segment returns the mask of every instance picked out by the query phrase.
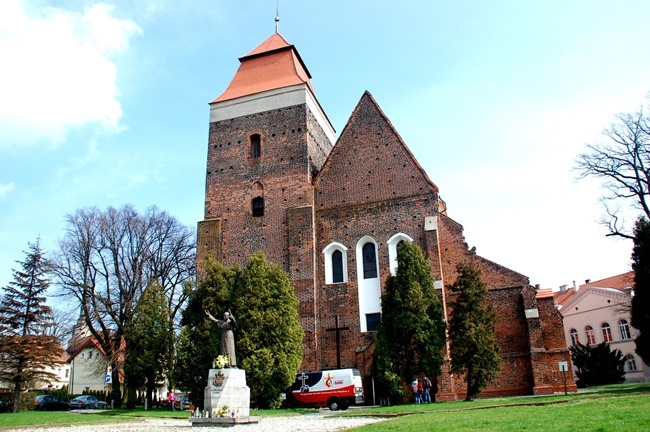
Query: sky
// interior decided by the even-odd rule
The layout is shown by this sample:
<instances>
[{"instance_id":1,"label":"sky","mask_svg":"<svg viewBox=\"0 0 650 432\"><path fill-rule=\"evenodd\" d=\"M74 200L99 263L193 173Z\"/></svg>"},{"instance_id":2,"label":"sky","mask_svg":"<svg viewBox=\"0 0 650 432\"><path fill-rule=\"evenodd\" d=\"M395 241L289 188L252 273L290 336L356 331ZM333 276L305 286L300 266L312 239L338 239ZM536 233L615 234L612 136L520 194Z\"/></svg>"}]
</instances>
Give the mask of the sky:
<instances>
[{"instance_id":1,"label":"sky","mask_svg":"<svg viewBox=\"0 0 650 432\"><path fill-rule=\"evenodd\" d=\"M581 0L536 2L464 0L383 1L373 0L315 2L279 0L280 33L298 49L310 72L317 98L339 133L365 90L372 94L446 201L449 216L463 225L466 241L480 255L528 276L531 283L546 288L604 278L629 271L632 242L609 237L599 221L605 213L599 199L603 192L598 180L576 180L575 161L587 144L603 141L602 131L614 121L616 113L633 112L647 104L650 87L649 24L650 2ZM140 212L155 204L192 228L203 218L209 111L208 103L224 91L237 69L240 58L275 32L276 0L110 1L74 0L2 0L0 8L0 288L8 284L29 243L40 237L43 249L54 252L65 231L65 217L80 208L134 205Z\"/></svg>"}]
</instances>

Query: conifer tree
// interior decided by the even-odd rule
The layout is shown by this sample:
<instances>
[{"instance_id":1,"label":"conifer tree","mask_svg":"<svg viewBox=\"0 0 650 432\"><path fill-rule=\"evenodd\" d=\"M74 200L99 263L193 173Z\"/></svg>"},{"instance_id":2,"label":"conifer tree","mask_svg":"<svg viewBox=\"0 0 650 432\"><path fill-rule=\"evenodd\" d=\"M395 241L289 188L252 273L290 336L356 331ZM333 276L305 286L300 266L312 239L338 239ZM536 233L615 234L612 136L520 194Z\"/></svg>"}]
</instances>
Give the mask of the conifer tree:
<instances>
[{"instance_id":1,"label":"conifer tree","mask_svg":"<svg viewBox=\"0 0 650 432\"><path fill-rule=\"evenodd\" d=\"M646 364L650 364L650 222L643 217L637 221L634 231L634 244L632 258L632 267L634 271L634 296L632 300L631 323L635 328L639 330L639 334L635 340L636 348L635 350Z\"/></svg>"},{"instance_id":2,"label":"conifer tree","mask_svg":"<svg viewBox=\"0 0 650 432\"><path fill-rule=\"evenodd\" d=\"M28 242L29 250L24 261L18 261L22 270L13 270L13 280L4 289L4 295L0 304L0 380L13 385L13 412L18 413L20 394L28 383L40 380L48 381L57 378L54 374L47 372L45 367L54 367L59 364L64 351L56 337L43 334L43 325L51 312L50 308L44 304L46 300L45 293L50 283L46 276L49 265L40 246L40 239L33 244Z\"/></svg>"},{"instance_id":3,"label":"conifer tree","mask_svg":"<svg viewBox=\"0 0 650 432\"><path fill-rule=\"evenodd\" d=\"M302 361L302 343L304 334L298 312L299 303L296 297L288 275L278 264L268 264L263 253L259 252L252 256L241 274L241 282L238 286L235 295L235 307L233 311L238 319L239 338L236 342L238 361L246 371L251 383L251 399L255 401L260 408L279 407L281 403L280 394L293 383L295 376Z\"/></svg>"},{"instance_id":4,"label":"conifer tree","mask_svg":"<svg viewBox=\"0 0 650 432\"><path fill-rule=\"evenodd\" d=\"M230 309L237 322L235 333L235 344L238 366L246 370L248 382L251 389L251 399L260 407L278 407L281 401L280 395L294 380L302 359L302 345L303 333L298 314L298 302L288 276L278 265L267 263L263 253L253 254L243 271L235 267L228 268L213 259L206 259L204 276L197 289L190 295L187 307L183 313L183 327L178 343L178 354L174 376L179 387L189 389L192 400L201 404L209 370L213 360L219 353L221 331L205 317L205 309L218 316Z\"/></svg>"},{"instance_id":5,"label":"conifer tree","mask_svg":"<svg viewBox=\"0 0 650 432\"><path fill-rule=\"evenodd\" d=\"M207 384L209 370L212 366L213 360L219 355L221 331L211 322L206 319L205 309L217 313L232 307L231 301L235 287L239 280L241 271L236 267L229 268L209 257L205 261L203 266L205 270L197 288L189 294L187 306L182 312L182 328L176 344L177 352L173 375L177 387L188 391L190 398L196 406L203 409L204 388Z\"/></svg>"},{"instance_id":6,"label":"conifer tree","mask_svg":"<svg viewBox=\"0 0 650 432\"><path fill-rule=\"evenodd\" d=\"M402 383L410 382L417 375L426 375L436 376L440 374L442 362L442 350L445 343L445 324L442 304L435 291L430 267L420 248L415 244L403 242L398 246L398 268L395 276L388 276L381 301L382 307L382 314L378 331L373 363L373 375L377 378L382 395L398 400L403 394L401 389Z\"/></svg>"},{"instance_id":7,"label":"conifer tree","mask_svg":"<svg viewBox=\"0 0 650 432\"><path fill-rule=\"evenodd\" d=\"M500 368L500 360L495 331L496 313L486 299L488 291L487 286L480 278L480 270L470 263L459 263L457 266L458 278L451 288L452 292L457 294L457 298L452 304L452 312L449 324L451 371L455 374L464 374L467 386L467 393L466 400L470 401L492 380Z\"/></svg>"},{"instance_id":8,"label":"conifer tree","mask_svg":"<svg viewBox=\"0 0 650 432\"><path fill-rule=\"evenodd\" d=\"M577 379L576 384L582 388L595 385L613 384L625 381L625 359L620 350L616 349L612 351L610 346L606 341L594 346L586 345L578 343L570 347L571 359L575 367Z\"/></svg>"},{"instance_id":9,"label":"conifer tree","mask_svg":"<svg viewBox=\"0 0 650 432\"><path fill-rule=\"evenodd\" d=\"M152 397L157 383L163 381L171 371L171 363L173 343L173 334L170 310L163 287L155 279L150 281L136 307L132 320L126 327L125 335L126 345L126 351L125 372L127 385L131 391L128 400L128 408L135 407L135 390L144 387L146 391L147 408L152 409Z\"/></svg>"}]
</instances>

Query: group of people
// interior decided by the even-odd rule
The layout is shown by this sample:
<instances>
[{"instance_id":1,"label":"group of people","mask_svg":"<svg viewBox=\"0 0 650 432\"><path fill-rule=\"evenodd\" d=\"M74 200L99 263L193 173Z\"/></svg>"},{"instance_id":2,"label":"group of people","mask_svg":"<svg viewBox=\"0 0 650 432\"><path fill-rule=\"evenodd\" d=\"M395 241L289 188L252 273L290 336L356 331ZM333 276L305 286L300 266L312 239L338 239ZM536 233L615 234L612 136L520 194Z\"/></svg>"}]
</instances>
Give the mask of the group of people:
<instances>
[{"instance_id":1,"label":"group of people","mask_svg":"<svg viewBox=\"0 0 650 432\"><path fill-rule=\"evenodd\" d=\"M414 396L416 404L425 403L432 403L431 393L433 389L432 388L432 383L426 376L421 379L416 377L411 384L411 386Z\"/></svg>"}]
</instances>

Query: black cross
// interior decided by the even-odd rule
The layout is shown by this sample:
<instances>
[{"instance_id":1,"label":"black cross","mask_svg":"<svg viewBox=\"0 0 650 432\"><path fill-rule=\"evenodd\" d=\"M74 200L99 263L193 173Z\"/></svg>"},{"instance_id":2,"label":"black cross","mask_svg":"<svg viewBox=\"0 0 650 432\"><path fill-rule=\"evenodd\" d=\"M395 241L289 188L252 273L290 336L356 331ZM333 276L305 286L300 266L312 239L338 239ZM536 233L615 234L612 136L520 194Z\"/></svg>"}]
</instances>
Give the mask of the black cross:
<instances>
[{"instance_id":1,"label":"black cross","mask_svg":"<svg viewBox=\"0 0 650 432\"><path fill-rule=\"evenodd\" d=\"M349 330L349 327L339 327L339 315L335 315L335 327L326 329L327 333L332 331L336 332L336 342L337 362L337 368L341 369L340 352L340 332L344 330Z\"/></svg>"}]
</instances>

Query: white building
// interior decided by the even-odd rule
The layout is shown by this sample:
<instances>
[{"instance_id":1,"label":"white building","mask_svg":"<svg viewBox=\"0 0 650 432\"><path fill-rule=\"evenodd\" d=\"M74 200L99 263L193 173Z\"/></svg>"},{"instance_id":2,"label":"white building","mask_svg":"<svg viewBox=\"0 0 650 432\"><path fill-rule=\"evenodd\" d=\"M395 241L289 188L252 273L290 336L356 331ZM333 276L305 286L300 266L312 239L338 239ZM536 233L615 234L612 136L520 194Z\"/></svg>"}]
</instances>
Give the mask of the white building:
<instances>
[{"instance_id":1,"label":"white building","mask_svg":"<svg viewBox=\"0 0 650 432\"><path fill-rule=\"evenodd\" d=\"M554 294L556 306L564 318L564 328L568 347L578 342L591 345L607 342L612 350L619 349L625 358L626 382L633 382L650 381L650 369L635 352L635 345L634 340L639 332L630 325L630 312L633 280L634 276L633 271L594 282L587 280L585 284L571 288L561 287L560 291Z\"/></svg>"}]
</instances>

